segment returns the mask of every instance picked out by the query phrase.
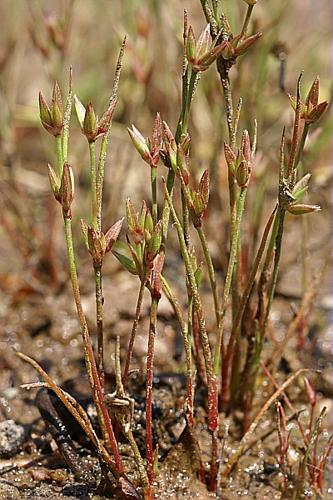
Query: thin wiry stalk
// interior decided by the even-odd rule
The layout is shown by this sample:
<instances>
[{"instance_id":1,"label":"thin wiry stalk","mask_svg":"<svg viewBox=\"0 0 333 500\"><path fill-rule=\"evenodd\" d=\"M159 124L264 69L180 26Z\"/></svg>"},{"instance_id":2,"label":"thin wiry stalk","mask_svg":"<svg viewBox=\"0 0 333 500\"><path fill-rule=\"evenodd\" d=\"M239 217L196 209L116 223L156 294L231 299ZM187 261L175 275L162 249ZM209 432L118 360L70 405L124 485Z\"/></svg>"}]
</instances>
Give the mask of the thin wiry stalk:
<instances>
[{"instance_id":1,"label":"thin wiry stalk","mask_svg":"<svg viewBox=\"0 0 333 500\"><path fill-rule=\"evenodd\" d=\"M250 20L254 5L248 5L248 6L242 29L240 35L240 40L241 40L246 36Z\"/></svg>"},{"instance_id":2,"label":"thin wiry stalk","mask_svg":"<svg viewBox=\"0 0 333 500\"><path fill-rule=\"evenodd\" d=\"M216 341L214 353L214 372L217 377L220 367L220 357L223 334L224 320L226 311L227 303L229 297L231 286L234 268L237 257L238 244L240 233L240 229L247 191L247 187L243 187L240 192L237 203L237 214L234 234L232 239L229 259L223 292L222 300L220 308L220 321Z\"/></svg>"},{"instance_id":3,"label":"thin wiry stalk","mask_svg":"<svg viewBox=\"0 0 333 500\"><path fill-rule=\"evenodd\" d=\"M82 335L86 367L89 380L91 386L103 437L108 447L112 450L116 463L116 467L119 475L123 474L123 466L116 439L113 430L112 424L106 407L104 403L103 394L103 390L97 368L94 354L87 324L82 305L77 272L74 250L71 217L71 210L67 211L63 210L63 215L65 234L68 264L73 293ZM63 153L56 140L56 151L58 158L58 165L63 159Z\"/></svg>"},{"instance_id":4,"label":"thin wiry stalk","mask_svg":"<svg viewBox=\"0 0 333 500\"><path fill-rule=\"evenodd\" d=\"M206 329L206 325L201 300L196 282L192 263L186 245L181 225L164 181L164 192L171 211L177 233L181 251L193 300L194 306L198 319L200 338L204 356L206 369L208 390L208 427L212 435L212 456L210 482L211 487L216 486L217 460L217 441L216 437L218 430L218 405L217 380L214 372L210 345Z\"/></svg>"},{"instance_id":5,"label":"thin wiry stalk","mask_svg":"<svg viewBox=\"0 0 333 500\"><path fill-rule=\"evenodd\" d=\"M193 400L194 396L193 389L193 377L192 358L191 337L192 329L191 325L192 319L192 307L188 306L190 320L188 325L186 325L179 303L173 291L165 277L161 276L163 290L172 306L177 317L182 333L184 341L184 345L186 364L187 388L187 421L190 428L193 428L194 424L194 417Z\"/></svg>"},{"instance_id":6,"label":"thin wiry stalk","mask_svg":"<svg viewBox=\"0 0 333 500\"><path fill-rule=\"evenodd\" d=\"M218 301L217 290L215 272L213 264L209 250L207 241L204 233L201 227L197 227L197 232L200 239L201 245L203 250L206 263L208 271L211 288L213 296L215 314L217 327L218 327L220 320L219 304Z\"/></svg>"},{"instance_id":7,"label":"thin wiry stalk","mask_svg":"<svg viewBox=\"0 0 333 500\"><path fill-rule=\"evenodd\" d=\"M91 178L91 182L92 214L92 224L95 229L97 229L97 179L96 164L95 145L95 141L91 141L89 144L90 167Z\"/></svg>"},{"instance_id":8,"label":"thin wiry stalk","mask_svg":"<svg viewBox=\"0 0 333 500\"><path fill-rule=\"evenodd\" d=\"M148 487L148 477L144 463L140 452L136 442L133 435L131 427L131 422L122 422L120 416L120 423L124 434L128 440L132 449L134 456L135 460L137 464L140 477L141 483L144 489ZM126 395L122 381L121 371L120 354L120 339L118 336L116 340L115 361L116 387L116 394L119 399L123 398L126 402ZM133 415L129 415L130 420Z\"/></svg>"},{"instance_id":9,"label":"thin wiry stalk","mask_svg":"<svg viewBox=\"0 0 333 500\"><path fill-rule=\"evenodd\" d=\"M102 204L104 180L104 171L108 144L112 123L111 119L107 132L103 135L100 151L98 166L96 162L95 142L89 143L89 147L91 171L92 216L92 225L101 235L102 229ZM104 331L103 318L104 314L103 307L102 268L102 264L94 266L95 284L96 310L97 340L97 363L102 387L104 391ZM118 90L124 51L126 40L125 36L120 50L116 67L112 92L109 104L115 107L118 97Z\"/></svg>"},{"instance_id":10,"label":"thin wiry stalk","mask_svg":"<svg viewBox=\"0 0 333 500\"><path fill-rule=\"evenodd\" d=\"M102 216L102 200L103 192L104 176L105 164L107 153L108 145L112 123L112 119L110 122L108 131L104 135L102 139L99 158L97 172L97 179L96 183L97 195L97 227L101 232ZM115 106L117 102L118 98L118 94L119 84L123 60L124 53L126 42L126 37L124 37L120 50L116 66L115 74L113 82L113 87L110 99L108 104Z\"/></svg>"},{"instance_id":11,"label":"thin wiry stalk","mask_svg":"<svg viewBox=\"0 0 333 500\"><path fill-rule=\"evenodd\" d=\"M55 143L56 151L57 165L56 172L59 180L61 181L62 177L63 167L64 162L62 144L62 140L61 135L57 135L59 136L55 136Z\"/></svg>"},{"instance_id":12,"label":"thin wiry stalk","mask_svg":"<svg viewBox=\"0 0 333 500\"><path fill-rule=\"evenodd\" d=\"M146 453L148 465L148 476L150 485L152 485L154 478L154 461L153 438L153 429L152 408L153 372L154 350L157 320L158 299L152 298L150 314L150 319L148 343L147 364L146 370L147 374L146 387Z\"/></svg>"},{"instance_id":13,"label":"thin wiry stalk","mask_svg":"<svg viewBox=\"0 0 333 500\"><path fill-rule=\"evenodd\" d=\"M132 356L134 343L137 331L141 313L143 299L144 295L145 285L145 281L143 278L140 282L140 286L136 306L135 317L133 323L127 352L123 374L123 384L126 389L128 379L128 375L130 367Z\"/></svg>"},{"instance_id":14,"label":"thin wiry stalk","mask_svg":"<svg viewBox=\"0 0 333 500\"><path fill-rule=\"evenodd\" d=\"M100 376L102 387L104 387L104 345L103 306L102 274L102 265L97 265L99 266L94 266L95 282L96 313L97 339L97 364Z\"/></svg>"},{"instance_id":15,"label":"thin wiry stalk","mask_svg":"<svg viewBox=\"0 0 333 500\"><path fill-rule=\"evenodd\" d=\"M270 230L275 216L276 207L269 218L264 230L259 248L252 268L243 293L232 328L226 352L225 357L223 361L227 367L229 366L232 356L235 343L239 334L239 330L243 316L246 307L255 283L255 278L257 274L266 245ZM229 385L230 384L225 385L225 390Z\"/></svg>"},{"instance_id":16,"label":"thin wiry stalk","mask_svg":"<svg viewBox=\"0 0 333 500\"><path fill-rule=\"evenodd\" d=\"M123 473L123 466L116 439L113 430L112 424L106 407L104 403L103 392L99 377L94 355L87 324L82 306L77 274L74 252L71 219L64 213L64 221L66 241L67 253L70 275L75 302L82 333L83 339L85 358L87 371L91 387L93 391L94 401L96 406L102 433L105 441L112 450L116 463L116 467L120 475Z\"/></svg>"},{"instance_id":17,"label":"thin wiry stalk","mask_svg":"<svg viewBox=\"0 0 333 500\"><path fill-rule=\"evenodd\" d=\"M157 168L153 167L150 168L151 177L151 181L152 201L152 216L154 224L155 225L156 225L158 218L157 196Z\"/></svg>"}]
</instances>

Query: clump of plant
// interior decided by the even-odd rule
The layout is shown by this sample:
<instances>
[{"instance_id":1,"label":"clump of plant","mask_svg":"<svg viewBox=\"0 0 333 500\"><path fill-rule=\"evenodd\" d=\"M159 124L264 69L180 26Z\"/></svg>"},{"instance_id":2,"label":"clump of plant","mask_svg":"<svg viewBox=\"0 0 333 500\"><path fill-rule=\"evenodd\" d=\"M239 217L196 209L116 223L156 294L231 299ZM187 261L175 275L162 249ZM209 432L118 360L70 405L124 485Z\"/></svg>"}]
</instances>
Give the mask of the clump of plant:
<instances>
[{"instance_id":1,"label":"clump of plant","mask_svg":"<svg viewBox=\"0 0 333 500\"><path fill-rule=\"evenodd\" d=\"M99 422L100 435L96 433L84 409L55 383L37 363L22 353L17 354L33 365L78 422L95 447L101 464L101 491L109 495L114 489L125 498L153 498L158 466L158 444L153 441L154 356L159 302L163 293L171 303L183 337L187 395L184 409L187 429L191 436L201 465L200 477L211 491L217 493L225 486L229 474L250 443L261 419L270 407L283 395L286 389L305 369L294 373L258 408L254 406L254 396L278 275L286 215L301 216L319 211L319 206L303 202L311 175L299 172L305 143L312 125L319 120L327 107L327 102L319 102L319 78L315 79L304 103L301 94L301 76L297 82L296 97L289 97L295 112L291 132L284 130L277 153L279 166L277 199L262 230L251 265L243 269L242 223L249 210L246 203L256 165L257 125L254 119L251 133L239 127L243 103L240 97L236 107L229 75L240 58L258 43L262 33L248 34L251 17L256 1L246 1L248 6L240 33L234 35L217 1L201 0L207 24L199 36L195 34L185 11L181 107L175 130L157 113L149 140L133 124L128 130L130 138L146 166L146 173L151 185L151 200L144 200L139 210L127 199L125 213L127 229L125 242L117 242L123 223L123 218L105 230L102 217L104 172L112 120L117 101L119 80L124 48L123 44L116 69L113 90L106 110L99 119L91 102L84 106L73 93L71 76L67 98L64 108L60 87L55 83L50 105L40 93L39 103L42 125L54 138L57 160L56 166L47 166L51 189L62 212L70 277L82 335L86 369ZM190 118L191 106L202 72L212 71L213 65L217 68L223 92L228 135L224 142L224 152L228 173L230 239L225 249L229 259L223 278L216 271L209 247L205 227L210 208L210 177L208 169L202 172L199 182L195 178L191 153ZM105 257L110 250L128 272L137 277L139 287L134 321L128 342L127 356L121 371L119 340L116 345L116 385L112 394L107 393L105 385L102 270ZM81 221L83 237L92 259L96 293L96 325L94 337L89 332L80 296L72 230L75 168L68 163L69 130L73 104L79 125L88 147L90 162L91 217L89 222ZM143 455L132 434L132 403L127 393L128 378L145 293L150 294L150 317L147 350L146 377L146 449ZM320 457L314 452L309 466L308 459L316 445L323 416L314 417L315 396L310 384L305 382L312 410L308 433L303 432L305 451L299 467L298 493L305 484L305 469L314 466L319 472L310 472L310 483L320 489L331 440ZM167 261L171 229L176 232L184 266L184 280L187 296L185 308L163 271ZM202 461L196 415L195 391L198 384L205 388L206 425L211 439L211 458L205 469ZM242 411L242 435L234 453L222 465L220 457L223 450L224 418L236 410ZM278 402L278 434L280 446L280 466L284 476L283 490L289 489L286 460L289 443L285 412ZM135 484L125 475L118 437L121 432L129 442L138 468L140 484ZM205 270L209 279L215 322L214 332L208 332L201 285ZM204 263L199 262L199 254L204 255Z\"/></svg>"}]
</instances>

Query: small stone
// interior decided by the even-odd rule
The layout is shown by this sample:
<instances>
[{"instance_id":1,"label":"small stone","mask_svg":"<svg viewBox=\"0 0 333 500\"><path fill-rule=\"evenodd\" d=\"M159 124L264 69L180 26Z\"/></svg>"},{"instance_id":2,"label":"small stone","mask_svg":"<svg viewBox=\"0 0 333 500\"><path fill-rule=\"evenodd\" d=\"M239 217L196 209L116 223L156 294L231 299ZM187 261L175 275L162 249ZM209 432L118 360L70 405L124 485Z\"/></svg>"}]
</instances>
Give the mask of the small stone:
<instances>
[{"instance_id":1,"label":"small stone","mask_svg":"<svg viewBox=\"0 0 333 500\"><path fill-rule=\"evenodd\" d=\"M25 440L25 431L23 426L15 423L13 420L6 420L0 423L0 458L9 458L15 456L20 450Z\"/></svg>"},{"instance_id":2,"label":"small stone","mask_svg":"<svg viewBox=\"0 0 333 500\"><path fill-rule=\"evenodd\" d=\"M62 490L62 495L66 497L71 497L84 499L88 499L89 489L89 487L85 484L79 483L75 483L70 485L65 486Z\"/></svg>"}]
</instances>

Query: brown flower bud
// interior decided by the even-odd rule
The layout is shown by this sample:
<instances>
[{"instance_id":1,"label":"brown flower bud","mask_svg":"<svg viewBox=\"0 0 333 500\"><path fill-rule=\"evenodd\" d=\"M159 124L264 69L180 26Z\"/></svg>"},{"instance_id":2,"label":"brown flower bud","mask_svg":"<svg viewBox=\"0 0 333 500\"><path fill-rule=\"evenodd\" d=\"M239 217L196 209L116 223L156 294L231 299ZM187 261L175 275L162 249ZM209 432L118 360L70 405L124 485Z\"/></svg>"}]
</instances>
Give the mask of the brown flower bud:
<instances>
[{"instance_id":1,"label":"brown flower bud","mask_svg":"<svg viewBox=\"0 0 333 500\"><path fill-rule=\"evenodd\" d=\"M51 135L56 136L60 135L62 131L63 127L63 108L61 94L59 86L57 82L55 83L52 96L51 107L47 104L41 92L39 94L39 109L41 122L43 126Z\"/></svg>"},{"instance_id":2,"label":"brown flower bud","mask_svg":"<svg viewBox=\"0 0 333 500\"><path fill-rule=\"evenodd\" d=\"M61 184L59 192L60 202L63 208L64 212L69 212L71 207L72 202L74 197L74 178L72 168L66 161L64 164Z\"/></svg>"}]
</instances>

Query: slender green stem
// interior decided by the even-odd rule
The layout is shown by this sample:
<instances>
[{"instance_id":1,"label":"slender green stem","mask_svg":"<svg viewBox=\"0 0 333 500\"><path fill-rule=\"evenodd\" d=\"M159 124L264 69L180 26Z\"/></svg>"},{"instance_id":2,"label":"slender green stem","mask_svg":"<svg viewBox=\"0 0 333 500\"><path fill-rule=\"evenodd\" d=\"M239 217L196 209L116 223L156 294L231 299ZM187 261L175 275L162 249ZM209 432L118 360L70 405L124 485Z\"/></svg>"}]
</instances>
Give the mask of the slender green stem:
<instances>
[{"instance_id":1,"label":"slender green stem","mask_svg":"<svg viewBox=\"0 0 333 500\"><path fill-rule=\"evenodd\" d=\"M103 318L103 302L102 279L102 265L95 267L94 265L95 281L96 309L97 336L97 364L101 381L102 388L104 385L104 341Z\"/></svg>"},{"instance_id":2,"label":"slender green stem","mask_svg":"<svg viewBox=\"0 0 333 500\"><path fill-rule=\"evenodd\" d=\"M212 0L213 10L214 17L216 22L218 23L219 19L219 0Z\"/></svg>"},{"instance_id":3,"label":"slender green stem","mask_svg":"<svg viewBox=\"0 0 333 500\"><path fill-rule=\"evenodd\" d=\"M248 345L245 365L243 373L243 378L244 386L242 391L245 417L244 423L246 429L247 425L248 412L251 406L254 390L255 382L259 367L266 326L262 327L265 320L265 315L267 311L266 296L265 292L269 278L269 273L274 253L278 229L280 224L280 217L279 206L277 205L274 221L263 267L260 276L258 286L258 303L255 323L253 327L254 331L250 338Z\"/></svg>"},{"instance_id":4,"label":"slender green stem","mask_svg":"<svg viewBox=\"0 0 333 500\"><path fill-rule=\"evenodd\" d=\"M183 229L185 241L187 248L191 247L190 246L190 226L189 211L188 207L183 190L181 191L182 211Z\"/></svg>"},{"instance_id":5,"label":"slender green stem","mask_svg":"<svg viewBox=\"0 0 333 500\"><path fill-rule=\"evenodd\" d=\"M157 222L158 218L157 195L157 169L156 167L152 167L150 168L151 174L151 180L152 200L152 216L154 224L154 226Z\"/></svg>"},{"instance_id":6,"label":"slender green stem","mask_svg":"<svg viewBox=\"0 0 333 500\"><path fill-rule=\"evenodd\" d=\"M205 320L200 296L196 282L192 263L187 249L182 227L174 207L170 196L168 193L166 186L164 186L164 190L167 202L168 202L174 222L186 271L189 285L191 289L191 294L193 298L194 307L196 311L199 325L199 333L204 356L207 376L208 388L208 425L210 430L214 432L218 426L217 390L216 377L213 368L211 350L207 333Z\"/></svg>"},{"instance_id":7,"label":"slender green stem","mask_svg":"<svg viewBox=\"0 0 333 500\"><path fill-rule=\"evenodd\" d=\"M72 288L83 339L85 360L90 384L92 389L94 401L96 406L99 420L103 437L106 443L108 448L111 448L116 461L116 465L119 475L123 473L122 463L117 444L114 434L111 421L109 417L107 409L104 403L103 394L103 388L99 377L92 345L87 324L82 305L78 280L73 242L72 226L71 221L71 211L63 211L63 214L67 253L67 257ZM56 152L59 166L63 160L63 154L61 136L56 137Z\"/></svg>"},{"instance_id":8,"label":"slender green stem","mask_svg":"<svg viewBox=\"0 0 333 500\"><path fill-rule=\"evenodd\" d=\"M217 293L215 272L213 264L210 253L208 248L208 244L204 233L201 227L197 227L197 231L202 247L208 271L210 283L212 291L213 297L216 320L217 328L220 321L220 316L218 300Z\"/></svg>"},{"instance_id":9,"label":"slender green stem","mask_svg":"<svg viewBox=\"0 0 333 500\"><path fill-rule=\"evenodd\" d=\"M228 345L223 363L224 373L222 394L225 402L229 402L230 395L228 389L230 386L227 381L230 362L234 355L234 347L239 335L239 331L244 312L247 305L254 286L256 276L265 248L276 211L276 207L275 207L266 225L250 275L248 279L233 323ZM234 372L239 379L239 370L234 370L234 361L237 361L237 357L232 363L233 374ZM237 390L237 382L232 380L232 386Z\"/></svg>"},{"instance_id":10,"label":"slender green stem","mask_svg":"<svg viewBox=\"0 0 333 500\"><path fill-rule=\"evenodd\" d=\"M157 321L158 299L152 297L150 316L150 322L148 340L147 369L146 367L147 374L146 381L146 453L148 465L148 473L149 483L152 484L154 479L154 461L153 438L152 428L153 424L152 414L153 382L153 373L154 349Z\"/></svg>"},{"instance_id":11,"label":"slender green stem","mask_svg":"<svg viewBox=\"0 0 333 500\"><path fill-rule=\"evenodd\" d=\"M75 259L71 221L71 215L64 211L64 222L66 242L67 254L70 276L73 292L75 302L83 339L86 366L89 379L92 390L103 437L108 447L111 447L119 474L123 474L123 469L122 462L117 443L113 430L111 421L108 414L108 411L104 403L103 392L98 373L92 346L87 324L82 305L78 281Z\"/></svg>"},{"instance_id":12,"label":"slender green stem","mask_svg":"<svg viewBox=\"0 0 333 500\"><path fill-rule=\"evenodd\" d=\"M179 143L182 137L187 134L189 117L190 108L195 90L199 79L199 74L191 69L190 72L190 76L188 86L183 81L183 98L182 107L177 127L175 138L176 142ZM187 82L187 70L185 74L184 78Z\"/></svg>"},{"instance_id":13,"label":"slender green stem","mask_svg":"<svg viewBox=\"0 0 333 500\"><path fill-rule=\"evenodd\" d=\"M188 120L191 105L199 77L198 73L191 71L190 81L188 84L188 68L184 73L183 77L182 96L182 107L177 126L175 138L178 145L182 138L187 132ZM166 241L170 214L170 208L168 203L165 199L162 213L163 227L163 237ZM166 184L168 193L172 198L175 175L174 171L170 168L167 178Z\"/></svg>"},{"instance_id":14,"label":"slender green stem","mask_svg":"<svg viewBox=\"0 0 333 500\"><path fill-rule=\"evenodd\" d=\"M126 437L128 440L133 452L135 460L137 464L140 477L140 480L143 488L147 488L149 482L145 464L143 460L139 449L131 429L129 429L124 432Z\"/></svg>"},{"instance_id":15,"label":"slender green stem","mask_svg":"<svg viewBox=\"0 0 333 500\"><path fill-rule=\"evenodd\" d=\"M95 229L97 229L97 180L96 163L95 146L95 142L93 141L89 143L90 164L91 176L91 185L92 207L92 224Z\"/></svg>"},{"instance_id":16,"label":"slender green stem","mask_svg":"<svg viewBox=\"0 0 333 500\"><path fill-rule=\"evenodd\" d=\"M263 328L263 332L265 332L268 323L269 315L275 292L277 281L278 276L281 253L282 241L284 225L285 214L285 210L280 207L279 206L277 214L278 224L276 237L275 250L274 263L271 283L269 291L268 302L264 321Z\"/></svg>"},{"instance_id":17,"label":"slender green stem","mask_svg":"<svg viewBox=\"0 0 333 500\"><path fill-rule=\"evenodd\" d=\"M103 196L104 174L105 164L107 152L109 133L106 133L102 140L99 159L97 172L96 189L96 198L97 213L96 215L97 227L101 232L102 220L102 208Z\"/></svg>"},{"instance_id":18,"label":"slender green stem","mask_svg":"<svg viewBox=\"0 0 333 500\"><path fill-rule=\"evenodd\" d=\"M129 411L125 413L120 412L118 420L121 426L123 432L129 442L133 452L135 460L137 464L141 482L144 489L149 485L148 477L144 463L140 452L136 442L133 435L131 428L131 424L132 414L133 408L129 408L127 407ZM120 352L120 340L118 336L116 341L115 362L116 388L116 394L120 399L124 399L129 404L131 403L126 399L126 395L122 381L121 371Z\"/></svg>"},{"instance_id":19,"label":"slender green stem","mask_svg":"<svg viewBox=\"0 0 333 500\"><path fill-rule=\"evenodd\" d=\"M200 0L203 11L205 15L206 20L211 26L212 31L214 36L218 35L217 34L218 29L217 25L217 21L214 17L213 13L208 3L208 0Z\"/></svg>"},{"instance_id":20,"label":"slender green stem","mask_svg":"<svg viewBox=\"0 0 333 500\"><path fill-rule=\"evenodd\" d=\"M302 273L302 289L304 294L306 290L308 282L308 276L307 253L307 245L306 245L308 238L308 221L307 217L301 217L301 251ZM310 125L305 122L297 153L295 160L295 169L299 169L300 179L304 174L303 167L300 161L302 153L304 149L307 136L309 132Z\"/></svg>"},{"instance_id":21,"label":"slender green stem","mask_svg":"<svg viewBox=\"0 0 333 500\"><path fill-rule=\"evenodd\" d=\"M103 304L102 281L102 265L94 266L95 281L96 313L97 341L97 364L101 382L102 388L104 387L104 343L103 320ZM89 144L90 166L91 174L91 188L92 210L92 226L98 231L100 231L99 224L97 217L98 212L97 191L97 181L96 162L95 141L91 141Z\"/></svg>"},{"instance_id":22,"label":"slender green stem","mask_svg":"<svg viewBox=\"0 0 333 500\"><path fill-rule=\"evenodd\" d=\"M187 387L187 417L189 426L193 427L194 423L193 414L193 380L192 357L191 341L192 327L191 325L192 321L192 308L189 304L189 323L186 325L180 305L170 285L164 276L161 276L163 290L173 308L179 323L183 335L186 363Z\"/></svg>"},{"instance_id":23,"label":"slender green stem","mask_svg":"<svg viewBox=\"0 0 333 500\"><path fill-rule=\"evenodd\" d=\"M247 191L247 187L241 188L241 190L238 199L236 209L236 214L235 229L233 233L232 238L230 253L226 277L224 286L221 306L220 311L220 320L215 347L214 356L214 371L215 375L218 375L219 371L221 347L223 339L223 329L227 303L231 287L234 268L237 257L238 243L240 235L240 229L241 223L245 202Z\"/></svg>"},{"instance_id":24,"label":"slender green stem","mask_svg":"<svg viewBox=\"0 0 333 500\"><path fill-rule=\"evenodd\" d=\"M64 159L63 155L62 142L62 136L58 134L55 138L56 155L57 161L57 167L56 172L60 182L61 182L63 169Z\"/></svg>"},{"instance_id":25,"label":"slender green stem","mask_svg":"<svg viewBox=\"0 0 333 500\"><path fill-rule=\"evenodd\" d=\"M112 123L111 119L107 132L104 135L102 139L98 164L97 173L96 189L97 207L97 227L101 232L102 206L103 187L104 181L104 176L105 164L107 153ZM124 52L126 41L126 36L123 40L118 57L113 84L112 93L109 101L109 105L116 105L118 97L118 91L123 59Z\"/></svg>"},{"instance_id":26,"label":"slender green stem","mask_svg":"<svg viewBox=\"0 0 333 500\"><path fill-rule=\"evenodd\" d=\"M305 122L301 138L299 144L295 160L295 170L298 166L301 158L301 156L304 150L306 140L309 132L310 126L310 124L306 123Z\"/></svg>"},{"instance_id":27,"label":"slender green stem","mask_svg":"<svg viewBox=\"0 0 333 500\"><path fill-rule=\"evenodd\" d=\"M186 330L187 330L186 323L184 319L181 307L177 298L165 276L161 275L161 280L164 292L171 305L174 310L176 316L182 332L183 336L185 336Z\"/></svg>"},{"instance_id":28,"label":"slender green stem","mask_svg":"<svg viewBox=\"0 0 333 500\"><path fill-rule=\"evenodd\" d=\"M254 6L255 5L248 5L248 6L242 29L240 35L240 41L246 36L251 16Z\"/></svg>"},{"instance_id":29,"label":"slender green stem","mask_svg":"<svg viewBox=\"0 0 333 500\"><path fill-rule=\"evenodd\" d=\"M223 90L225 105L230 147L234 150L236 143L236 130L238 127L239 116L241 108L241 102L238 106L236 114L236 119L234 119L234 113L232 93L229 74L230 68L230 64L221 57L217 58L217 66ZM237 213L237 187L234 175L229 168L228 171L229 206L230 214L230 248L231 248L235 230ZM239 284L235 275L232 279L232 309L234 314L238 300L238 288Z\"/></svg>"},{"instance_id":30,"label":"slender green stem","mask_svg":"<svg viewBox=\"0 0 333 500\"><path fill-rule=\"evenodd\" d=\"M134 343L139 322L141 313L143 299L144 295L145 285L145 279L141 279L140 286L136 307L135 316L132 327L127 353L124 370L123 375L123 384L125 388L126 388L131 361L133 350Z\"/></svg>"}]
</instances>

